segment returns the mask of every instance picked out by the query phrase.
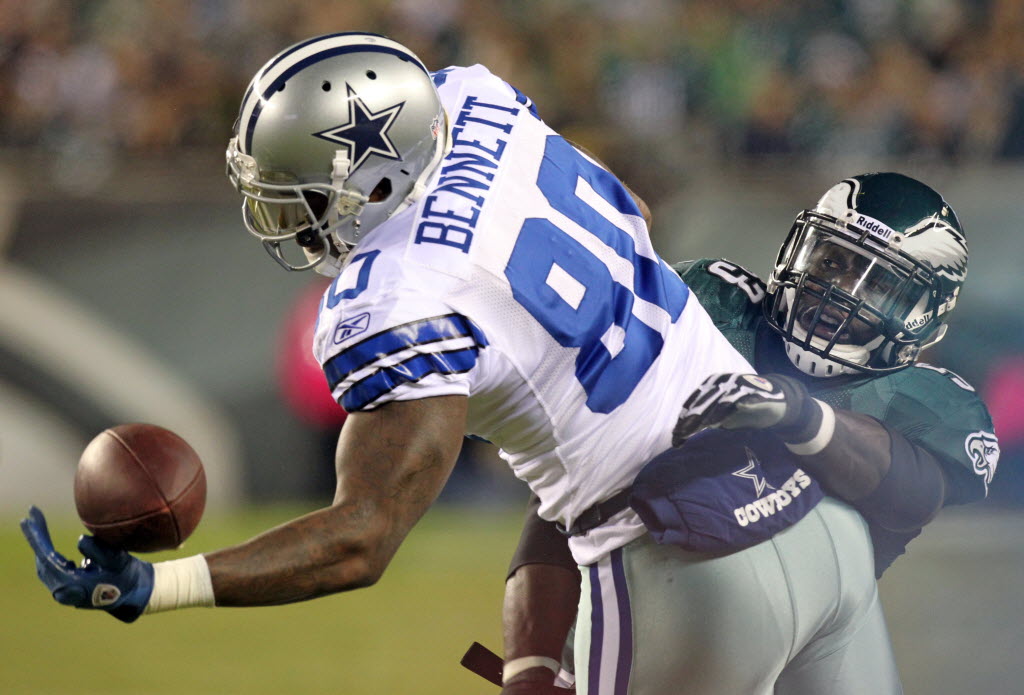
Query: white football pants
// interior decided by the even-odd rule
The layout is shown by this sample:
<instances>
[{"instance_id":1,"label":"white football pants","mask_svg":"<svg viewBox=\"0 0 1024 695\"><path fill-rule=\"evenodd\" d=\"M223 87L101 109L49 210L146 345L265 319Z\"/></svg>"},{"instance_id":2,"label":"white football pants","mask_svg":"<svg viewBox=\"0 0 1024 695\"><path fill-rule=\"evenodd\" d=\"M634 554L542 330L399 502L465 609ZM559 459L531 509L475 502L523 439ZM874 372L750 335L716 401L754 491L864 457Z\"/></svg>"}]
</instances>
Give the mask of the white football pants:
<instances>
[{"instance_id":1,"label":"white football pants","mask_svg":"<svg viewBox=\"0 0 1024 695\"><path fill-rule=\"evenodd\" d=\"M872 549L865 521L848 505L827 497L800 522L758 546L724 556L694 554L673 546L658 545L647 535L627 544L596 564L582 568L582 590L574 644L577 694L587 695L896 695L902 692L874 576Z\"/></svg>"}]
</instances>

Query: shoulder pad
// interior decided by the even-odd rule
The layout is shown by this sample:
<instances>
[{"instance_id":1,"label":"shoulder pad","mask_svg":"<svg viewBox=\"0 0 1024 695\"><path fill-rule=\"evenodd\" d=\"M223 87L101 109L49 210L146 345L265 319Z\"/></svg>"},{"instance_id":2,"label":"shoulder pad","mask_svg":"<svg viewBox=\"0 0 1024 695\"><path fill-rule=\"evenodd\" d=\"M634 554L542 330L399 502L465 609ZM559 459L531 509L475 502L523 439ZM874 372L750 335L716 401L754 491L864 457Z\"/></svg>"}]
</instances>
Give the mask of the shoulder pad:
<instances>
[{"instance_id":1,"label":"shoulder pad","mask_svg":"<svg viewBox=\"0 0 1024 695\"><path fill-rule=\"evenodd\" d=\"M952 502L963 502L984 497L995 474L999 456L999 447L989 411L971 384L952 371L926 364L919 363L891 376L893 395L888 404L885 421L893 425L911 440L946 462L958 464L950 481L954 488L951 492ZM965 478L961 472L974 473Z\"/></svg>"},{"instance_id":2,"label":"shoulder pad","mask_svg":"<svg viewBox=\"0 0 1024 695\"><path fill-rule=\"evenodd\" d=\"M701 259L678 264L674 267L719 327L736 327L748 325L761 314L760 304L766 295L765 283L753 273L726 259Z\"/></svg>"},{"instance_id":3,"label":"shoulder pad","mask_svg":"<svg viewBox=\"0 0 1024 695\"><path fill-rule=\"evenodd\" d=\"M918 362L911 366L910 369L920 369L930 371L940 375L946 380L951 382L961 389L973 393L977 392L975 388L963 378L954 372L945 368L935 366L925 363Z\"/></svg>"}]
</instances>

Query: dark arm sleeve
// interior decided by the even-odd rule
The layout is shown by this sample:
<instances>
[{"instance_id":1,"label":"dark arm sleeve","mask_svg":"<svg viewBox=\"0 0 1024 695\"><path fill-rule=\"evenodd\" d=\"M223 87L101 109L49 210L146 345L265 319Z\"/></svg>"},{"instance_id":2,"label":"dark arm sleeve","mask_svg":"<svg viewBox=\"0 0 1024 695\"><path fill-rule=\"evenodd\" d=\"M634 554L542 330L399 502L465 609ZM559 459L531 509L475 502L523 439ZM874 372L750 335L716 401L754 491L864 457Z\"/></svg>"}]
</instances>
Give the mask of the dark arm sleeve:
<instances>
[{"instance_id":1,"label":"dark arm sleeve","mask_svg":"<svg viewBox=\"0 0 1024 695\"><path fill-rule=\"evenodd\" d=\"M531 495L527 509L523 529L518 546L511 560L507 577L511 577L519 567L528 564L537 563L554 565L577 571L577 566L570 553L567 538L559 532L554 523L542 520L537 513L541 501L535 495Z\"/></svg>"},{"instance_id":2,"label":"dark arm sleeve","mask_svg":"<svg viewBox=\"0 0 1024 695\"><path fill-rule=\"evenodd\" d=\"M934 517L945 502L947 486L942 466L936 458L925 449L912 443L900 433L886 427L890 438L890 466L875 490L866 496L852 503L870 523L895 532L908 532L926 525Z\"/></svg>"}]
</instances>

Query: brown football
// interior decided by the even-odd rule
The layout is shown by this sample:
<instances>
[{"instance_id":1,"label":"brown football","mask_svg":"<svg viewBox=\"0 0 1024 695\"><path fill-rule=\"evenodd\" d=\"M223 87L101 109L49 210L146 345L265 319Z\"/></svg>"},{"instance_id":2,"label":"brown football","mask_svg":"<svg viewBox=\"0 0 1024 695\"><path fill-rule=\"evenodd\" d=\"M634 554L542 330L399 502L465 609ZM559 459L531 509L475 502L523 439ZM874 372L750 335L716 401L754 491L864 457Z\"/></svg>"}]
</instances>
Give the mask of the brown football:
<instances>
[{"instance_id":1,"label":"brown football","mask_svg":"<svg viewBox=\"0 0 1024 695\"><path fill-rule=\"evenodd\" d=\"M206 494L206 476L198 455L184 439L167 429L152 424L123 424L104 430L91 441L82 453L75 476L74 495L78 514L85 527L101 541L130 551L149 552L176 548L196 529L205 508Z\"/></svg>"}]
</instances>

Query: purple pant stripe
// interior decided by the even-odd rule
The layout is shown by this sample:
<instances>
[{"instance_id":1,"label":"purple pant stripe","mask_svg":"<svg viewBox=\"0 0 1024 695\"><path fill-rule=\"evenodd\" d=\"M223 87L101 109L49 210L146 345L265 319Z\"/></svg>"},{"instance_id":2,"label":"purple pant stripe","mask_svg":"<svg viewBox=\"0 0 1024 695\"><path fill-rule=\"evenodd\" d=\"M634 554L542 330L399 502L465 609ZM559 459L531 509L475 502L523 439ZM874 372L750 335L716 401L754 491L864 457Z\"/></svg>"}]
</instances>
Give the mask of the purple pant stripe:
<instances>
[{"instance_id":1,"label":"purple pant stripe","mask_svg":"<svg viewBox=\"0 0 1024 695\"><path fill-rule=\"evenodd\" d=\"M611 562L619 620L619 647L614 691L615 695L626 695L628 690L632 661L632 628L631 607L625 577L621 547L611 552Z\"/></svg>"},{"instance_id":2,"label":"purple pant stripe","mask_svg":"<svg viewBox=\"0 0 1024 695\"><path fill-rule=\"evenodd\" d=\"M590 649L588 669L589 679L588 689L590 693L596 694L600 692L600 676L604 626L603 604L601 590L601 585L597 564L589 566L591 595L591 622Z\"/></svg>"}]
</instances>

